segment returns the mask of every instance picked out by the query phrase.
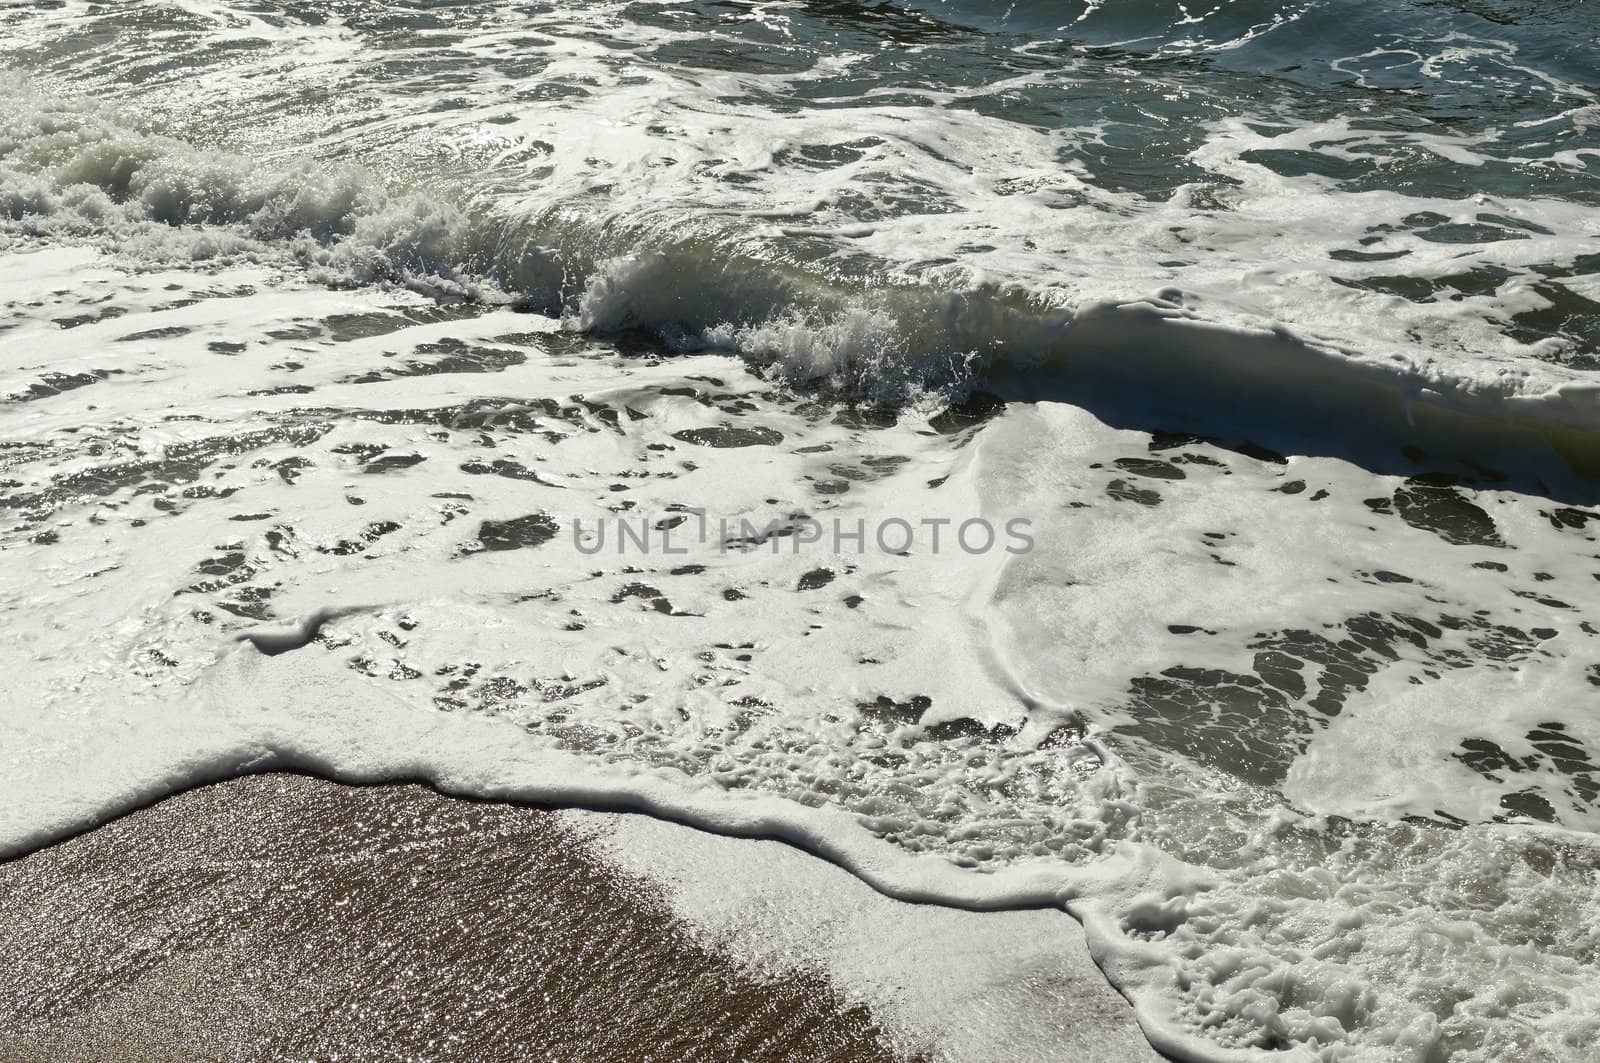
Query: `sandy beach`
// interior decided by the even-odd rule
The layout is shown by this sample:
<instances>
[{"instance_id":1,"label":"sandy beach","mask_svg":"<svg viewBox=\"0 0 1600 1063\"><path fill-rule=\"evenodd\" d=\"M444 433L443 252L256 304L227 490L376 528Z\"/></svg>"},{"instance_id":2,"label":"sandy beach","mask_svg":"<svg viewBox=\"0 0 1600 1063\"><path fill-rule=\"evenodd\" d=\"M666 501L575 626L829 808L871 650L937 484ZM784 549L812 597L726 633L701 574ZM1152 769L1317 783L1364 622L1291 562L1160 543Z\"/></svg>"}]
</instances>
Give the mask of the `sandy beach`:
<instances>
[{"instance_id":1,"label":"sandy beach","mask_svg":"<svg viewBox=\"0 0 1600 1063\"><path fill-rule=\"evenodd\" d=\"M201 787L0 867L0 1026L8 1031L0 1056L8 1060L357 1059L871 1060L1013 1058L1030 1038L1057 1059L1151 1059L1124 1003L1093 968L1070 918L1046 911L978 915L888 901L836 869L778 843L728 840L637 816L537 809L449 798L417 785L347 787L303 776L272 774Z\"/></svg>"}]
</instances>

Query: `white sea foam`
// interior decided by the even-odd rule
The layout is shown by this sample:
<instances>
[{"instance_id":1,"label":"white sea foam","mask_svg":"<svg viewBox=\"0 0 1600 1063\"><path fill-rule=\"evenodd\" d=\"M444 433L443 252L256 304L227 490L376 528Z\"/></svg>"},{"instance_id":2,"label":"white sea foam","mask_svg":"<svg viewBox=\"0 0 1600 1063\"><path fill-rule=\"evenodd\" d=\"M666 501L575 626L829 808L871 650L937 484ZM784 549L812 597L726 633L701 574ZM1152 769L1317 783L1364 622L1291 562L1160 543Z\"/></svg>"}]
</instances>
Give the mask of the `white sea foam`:
<instances>
[{"instance_id":1,"label":"white sea foam","mask_svg":"<svg viewBox=\"0 0 1600 1063\"><path fill-rule=\"evenodd\" d=\"M778 836L843 865L892 896L976 908L1061 904L1085 921L1098 962L1133 999L1155 1044L1184 1058L1225 1059L1272 1041L1329 1059L1451 1051L1460 1059L1581 1057L1592 997L1593 795L1538 729L1560 721L1575 756L1600 744L1582 716L1555 707L1584 699L1593 597L1573 527L1550 522L1551 504L1509 492L1444 490L1431 505L1473 500L1491 523L1430 526L1412 485L1324 457L1263 462L1195 441L1152 452L1153 439L1056 404L1010 410L956 450L918 418L867 433L771 405L762 384L711 353L656 364L568 352L557 320L502 310L469 319L408 323L427 304L403 293L285 288L270 269L126 274L78 251L13 256L9 290L42 303L0 336L11 394L42 372L124 371L16 407L7 504L24 520L8 542L34 560L7 568L4 607L53 618L13 647L4 726L16 760L3 844L18 852L181 786L246 770L294 766L352 780L420 776L458 793L636 809L738 836ZM848 555L687 543L691 556L585 556L562 538L527 551L472 553L480 522L545 511L565 530L606 519L620 496L648 515L678 504L765 521L800 509L844 519L1031 515L1039 538L1032 554ZM332 609L316 642L266 658L233 636ZM782 445L728 450L685 444L682 433L746 419L784 435ZM67 307L126 309L78 326L80 356L39 362L37 344ZM481 358L497 372L406 375L440 357ZM1568 834L1507 817L1538 797ZM1460 756L1493 742L1514 767ZM176 395L205 420L165 420ZM822 590L795 589L819 566L832 574ZM1448 711L1467 699L1489 698L1494 710ZM384 455L423 461L379 473ZM86 657L80 631L103 632Z\"/></svg>"}]
</instances>

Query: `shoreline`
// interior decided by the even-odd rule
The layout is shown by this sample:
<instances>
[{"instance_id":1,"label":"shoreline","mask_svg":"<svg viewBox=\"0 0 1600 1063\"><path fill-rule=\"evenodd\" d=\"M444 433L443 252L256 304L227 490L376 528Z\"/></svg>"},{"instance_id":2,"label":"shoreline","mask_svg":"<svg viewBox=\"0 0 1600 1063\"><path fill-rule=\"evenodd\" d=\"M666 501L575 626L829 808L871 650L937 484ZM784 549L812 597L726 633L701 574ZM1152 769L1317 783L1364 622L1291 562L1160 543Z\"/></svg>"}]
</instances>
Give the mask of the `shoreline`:
<instances>
[{"instance_id":1,"label":"shoreline","mask_svg":"<svg viewBox=\"0 0 1600 1063\"><path fill-rule=\"evenodd\" d=\"M295 1058L343 1052L346 1058L528 1058L820 1059L847 1060L985 1058L972 1020L1010 1041L989 1058L1015 1057L1021 1042L1057 1046L1057 1058L1154 1059L1126 1005L1089 960L1078 924L1062 912L973 913L890 900L844 871L781 842L730 839L638 815L522 806L446 796L417 783L350 786L299 774L249 775L185 791L0 865L0 961L17 973L0 992L0 1016L12 1031L5 1059Z\"/></svg>"}]
</instances>

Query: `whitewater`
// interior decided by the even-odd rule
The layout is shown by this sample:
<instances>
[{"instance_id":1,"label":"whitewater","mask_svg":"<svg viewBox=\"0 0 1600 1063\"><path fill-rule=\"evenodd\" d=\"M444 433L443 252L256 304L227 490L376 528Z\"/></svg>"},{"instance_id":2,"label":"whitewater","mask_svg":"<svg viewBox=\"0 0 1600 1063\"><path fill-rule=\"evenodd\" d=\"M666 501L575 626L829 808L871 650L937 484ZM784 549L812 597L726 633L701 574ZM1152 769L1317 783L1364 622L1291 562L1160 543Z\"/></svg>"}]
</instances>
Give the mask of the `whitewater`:
<instances>
[{"instance_id":1,"label":"whitewater","mask_svg":"<svg viewBox=\"0 0 1600 1063\"><path fill-rule=\"evenodd\" d=\"M1583 1061L1600 1057L1600 17L1586 1L1025 2L85 3L0 3L0 648L0 855L16 856L198 783L286 767L349 782L418 778L460 795L644 812L725 834L790 841L899 898L977 910L1064 907L1155 1047L1181 1060ZM972 549L955 529L1026 527L1028 549ZM894 521L919 533L901 545L820 534Z\"/></svg>"}]
</instances>

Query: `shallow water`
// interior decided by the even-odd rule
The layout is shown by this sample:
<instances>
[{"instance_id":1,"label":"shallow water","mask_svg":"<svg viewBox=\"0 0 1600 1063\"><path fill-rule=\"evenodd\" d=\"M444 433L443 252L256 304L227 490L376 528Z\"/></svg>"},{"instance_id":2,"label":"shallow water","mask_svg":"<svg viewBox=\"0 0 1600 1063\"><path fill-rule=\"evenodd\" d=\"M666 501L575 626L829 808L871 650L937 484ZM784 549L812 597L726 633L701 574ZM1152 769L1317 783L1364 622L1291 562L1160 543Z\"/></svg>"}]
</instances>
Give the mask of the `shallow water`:
<instances>
[{"instance_id":1,"label":"shallow water","mask_svg":"<svg viewBox=\"0 0 1600 1063\"><path fill-rule=\"evenodd\" d=\"M890 891L978 906L1065 903L1157 1046L1185 1058L1580 1060L1597 1052L1600 780L1600 330L1599 25L1585 4L1249 2L1214 4L53 4L0 9L6 116L0 119L0 501L10 772L0 845L19 851L191 780L277 762L353 777L421 774L465 793L601 800L807 844Z\"/></svg>"}]
</instances>

